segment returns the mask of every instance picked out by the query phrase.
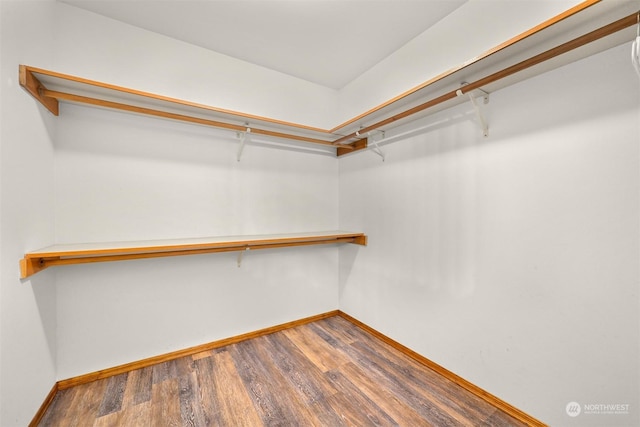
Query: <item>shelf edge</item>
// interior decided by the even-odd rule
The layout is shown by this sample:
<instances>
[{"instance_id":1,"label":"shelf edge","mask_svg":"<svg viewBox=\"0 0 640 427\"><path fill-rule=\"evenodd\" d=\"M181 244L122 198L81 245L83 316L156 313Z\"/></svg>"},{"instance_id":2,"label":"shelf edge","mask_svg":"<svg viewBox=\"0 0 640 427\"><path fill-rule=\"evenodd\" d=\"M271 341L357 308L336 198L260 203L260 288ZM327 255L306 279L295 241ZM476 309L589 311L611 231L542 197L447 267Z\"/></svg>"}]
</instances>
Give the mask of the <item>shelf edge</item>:
<instances>
[{"instance_id":1,"label":"shelf edge","mask_svg":"<svg viewBox=\"0 0 640 427\"><path fill-rule=\"evenodd\" d=\"M237 240L183 244L148 246L136 246L109 248L100 248L80 250L67 250L37 251L26 253L20 261L21 280L30 276L52 266L93 263L165 257L205 254L223 252L240 252L248 250L270 249L297 246L349 243L363 246L367 246L367 236L363 233L337 232L332 234L283 237L267 237L260 239Z\"/></svg>"}]
</instances>

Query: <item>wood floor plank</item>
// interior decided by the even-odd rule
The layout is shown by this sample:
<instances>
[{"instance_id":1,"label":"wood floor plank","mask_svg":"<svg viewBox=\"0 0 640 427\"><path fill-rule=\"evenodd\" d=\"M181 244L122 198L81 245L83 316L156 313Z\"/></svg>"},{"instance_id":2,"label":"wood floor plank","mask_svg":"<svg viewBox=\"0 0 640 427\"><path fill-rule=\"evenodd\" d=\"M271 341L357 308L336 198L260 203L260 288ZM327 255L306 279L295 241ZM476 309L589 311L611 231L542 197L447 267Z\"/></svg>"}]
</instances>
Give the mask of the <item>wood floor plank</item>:
<instances>
[{"instance_id":1,"label":"wood floor plank","mask_svg":"<svg viewBox=\"0 0 640 427\"><path fill-rule=\"evenodd\" d=\"M424 418L418 412L414 410L395 394L390 391L385 387L381 387L370 379L367 372L351 363L340 366L340 371L345 377L349 378L358 389L372 400L376 402L381 409L397 422L400 426L419 426L427 424Z\"/></svg>"},{"instance_id":2,"label":"wood floor plank","mask_svg":"<svg viewBox=\"0 0 640 427\"><path fill-rule=\"evenodd\" d=\"M242 342L229 347L238 372L244 383L264 424L268 426L281 425L314 425L313 418L309 416L308 409L295 394L289 393L285 395L282 391L287 390L287 382L262 346L264 336L253 340Z\"/></svg>"},{"instance_id":3,"label":"wood floor plank","mask_svg":"<svg viewBox=\"0 0 640 427\"><path fill-rule=\"evenodd\" d=\"M500 410L496 409L491 415L482 421L482 426L491 427L503 427L526 426L527 424L520 422L504 412Z\"/></svg>"},{"instance_id":4,"label":"wood floor plank","mask_svg":"<svg viewBox=\"0 0 640 427\"><path fill-rule=\"evenodd\" d=\"M313 325L315 330L321 337L334 345L337 351L342 352L349 356L353 360L355 364L368 372L373 381L390 390L398 396L410 407L421 415L428 422L438 426L453 426L457 425L455 418L448 414L446 408L442 408L439 404L421 395L415 394L411 388L407 386L403 380L389 371L372 359L366 354L364 354L352 345L347 344L339 338L345 336L345 332L341 330L336 331L332 325L321 321ZM351 336L350 341L353 340L353 336Z\"/></svg>"},{"instance_id":5,"label":"wood floor plank","mask_svg":"<svg viewBox=\"0 0 640 427\"><path fill-rule=\"evenodd\" d=\"M185 372L184 365L191 362L186 358L179 358L177 359L171 360L157 364L152 366L153 372L153 385L157 384L167 380L176 379L180 376L180 374Z\"/></svg>"},{"instance_id":6,"label":"wood floor plank","mask_svg":"<svg viewBox=\"0 0 640 427\"><path fill-rule=\"evenodd\" d=\"M112 413L96 419L96 420L92 427L156 427L151 424L151 403L149 400L138 405L123 409L122 411Z\"/></svg>"},{"instance_id":7,"label":"wood floor plank","mask_svg":"<svg viewBox=\"0 0 640 427\"><path fill-rule=\"evenodd\" d=\"M331 383L326 381L324 373L300 351L300 349L283 334L273 334L265 337L265 341L268 345L267 349L272 355L272 360L289 383L291 388L310 411L310 418L315 419L315 425L326 426L340 425L341 417L330 404L327 398L336 393L336 389Z\"/></svg>"},{"instance_id":8,"label":"wood floor plank","mask_svg":"<svg viewBox=\"0 0 640 427\"><path fill-rule=\"evenodd\" d=\"M335 337L346 343L351 344L357 341L366 341L372 339L373 337L365 331L355 325L347 320L339 316L334 316L315 323L320 325L324 325L325 328L331 330Z\"/></svg>"},{"instance_id":9,"label":"wood floor plank","mask_svg":"<svg viewBox=\"0 0 640 427\"><path fill-rule=\"evenodd\" d=\"M96 417L106 390L107 380L106 379L76 387L73 398L69 404L73 408L73 412L68 412L66 418L58 425L73 427L83 427L92 425Z\"/></svg>"},{"instance_id":10,"label":"wood floor plank","mask_svg":"<svg viewBox=\"0 0 640 427\"><path fill-rule=\"evenodd\" d=\"M174 378L163 381L153 385L152 398L151 424L155 426L161 426L172 427L181 426L179 387L178 379Z\"/></svg>"},{"instance_id":11,"label":"wood floor plank","mask_svg":"<svg viewBox=\"0 0 640 427\"><path fill-rule=\"evenodd\" d=\"M122 406L126 408L150 401L152 396L153 374L153 367L150 366L139 369L130 372L128 378L124 396Z\"/></svg>"},{"instance_id":12,"label":"wood floor plank","mask_svg":"<svg viewBox=\"0 0 640 427\"><path fill-rule=\"evenodd\" d=\"M126 411L119 411L117 412L113 412L99 417L95 419L94 423L91 425L94 427L113 427L125 425L123 423L123 418Z\"/></svg>"},{"instance_id":13,"label":"wood floor plank","mask_svg":"<svg viewBox=\"0 0 640 427\"><path fill-rule=\"evenodd\" d=\"M195 371L190 372L178 377L179 385L180 413L182 422L182 426L192 427L196 427L205 425L205 417L200 404L200 399L197 398L198 386L197 376Z\"/></svg>"},{"instance_id":14,"label":"wood floor plank","mask_svg":"<svg viewBox=\"0 0 640 427\"><path fill-rule=\"evenodd\" d=\"M366 343L360 341L353 343L353 347L358 349L394 374L402 377L408 386L416 393L421 393L435 402L439 402L442 408L446 408L448 413L460 420L486 420L495 412L495 408L485 401L463 389L458 385L442 378L435 372L404 354L398 352L389 346L377 340L371 340ZM510 420L512 426L521 426L526 425L514 419Z\"/></svg>"},{"instance_id":15,"label":"wood floor plank","mask_svg":"<svg viewBox=\"0 0 640 427\"><path fill-rule=\"evenodd\" d=\"M398 370L389 359L381 356L385 351L378 346L375 351L361 342L357 342L352 345L368 360L368 366L383 376L392 390L398 390L398 396L414 396L406 402L427 409L429 416L443 425L457 425L474 427L473 422L469 421L469 417L461 414L461 409L454 397L444 396L434 389L440 384L436 383L429 384L425 381L419 380L419 384L416 384L416 374L406 367ZM460 388L454 396L459 396Z\"/></svg>"},{"instance_id":16,"label":"wood floor plank","mask_svg":"<svg viewBox=\"0 0 640 427\"><path fill-rule=\"evenodd\" d=\"M57 426L62 425L67 416L67 412L72 412L75 408L71 405L77 388L71 388L69 389L59 390L39 423L40 426Z\"/></svg>"},{"instance_id":17,"label":"wood floor plank","mask_svg":"<svg viewBox=\"0 0 640 427\"><path fill-rule=\"evenodd\" d=\"M184 357L173 360L173 369L171 372L176 378L180 378L189 374L194 371L194 361L189 357Z\"/></svg>"},{"instance_id":18,"label":"wood floor plank","mask_svg":"<svg viewBox=\"0 0 640 427\"><path fill-rule=\"evenodd\" d=\"M438 377L434 372L426 368L418 366L414 366L411 360L398 359L396 355L384 346L369 343L357 342L352 345L372 363L384 370L389 377L403 381L408 387L445 407L450 406L462 410L465 406L460 404L459 396L468 394L451 382L437 381L433 381ZM482 403L479 400L475 403ZM488 415L484 412L483 416Z\"/></svg>"},{"instance_id":19,"label":"wood floor plank","mask_svg":"<svg viewBox=\"0 0 640 427\"><path fill-rule=\"evenodd\" d=\"M411 392L406 395L421 394L461 425L473 426L480 420L485 420L494 413L495 408L476 396L469 393L456 384L442 378L435 372L404 354L397 351L385 343L372 337L367 333L344 319L327 319L328 321L318 322L330 331L347 334L354 339L351 346L367 358L377 366L382 366L389 377L403 382ZM523 423L509 417L512 426L523 426Z\"/></svg>"},{"instance_id":20,"label":"wood floor plank","mask_svg":"<svg viewBox=\"0 0 640 427\"><path fill-rule=\"evenodd\" d=\"M209 357L213 354L211 350L209 350L201 352L191 355L192 360L195 361L204 358Z\"/></svg>"},{"instance_id":21,"label":"wood floor plank","mask_svg":"<svg viewBox=\"0 0 640 427\"><path fill-rule=\"evenodd\" d=\"M304 356L323 372L326 372L335 369L344 364L349 363L349 359L335 352L335 349L323 340L319 339L312 329L308 324L303 326L283 331L283 334L303 352Z\"/></svg>"},{"instance_id":22,"label":"wood floor plank","mask_svg":"<svg viewBox=\"0 0 640 427\"><path fill-rule=\"evenodd\" d=\"M394 425L415 426L519 427L525 425L486 401L459 386L428 366L412 358L344 317L333 316L272 333L146 367L116 376L58 391L42 418L40 426L116 427L197 426L232 426L236 427L283 426L325 427Z\"/></svg>"},{"instance_id":23,"label":"wood floor plank","mask_svg":"<svg viewBox=\"0 0 640 427\"><path fill-rule=\"evenodd\" d=\"M386 345L351 323L341 318L331 318L316 322L312 326L316 334L332 346L337 351L346 355L357 365L368 372L374 382L389 390L400 398L404 404L420 415L424 421L434 425L442 426L465 425L457 424L455 418L448 413L447 408L443 408L421 395L415 393L398 378L372 361L368 354L364 354L353 346L364 340L373 339L381 344Z\"/></svg>"},{"instance_id":24,"label":"wood floor plank","mask_svg":"<svg viewBox=\"0 0 640 427\"><path fill-rule=\"evenodd\" d=\"M292 388L306 404L310 404L325 397L332 392L328 387L324 387L322 372L317 370L316 366L308 361L295 345L288 340L285 336L276 334L265 337L265 343L273 361Z\"/></svg>"},{"instance_id":25,"label":"wood floor plank","mask_svg":"<svg viewBox=\"0 0 640 427\"><path fill-rule=\"evenodd\" d=\"M220 417L221 411L221 404L218 390L214 380L214 374L220 370L225 368L214 363L212 355L210 357L200 358L194 362L195 372L198 380L197 387L197 397L204 421L204 426L213 426L224 425Z\"/></svg>"},{"instance_id":26,"label":"wood floor plank","mask_svg":"<svg viewBox=\"0 0 640 427\"><path fill-rule=\"evenodd\" d=\"M107 381L106 379L104 380L100 380L96 387L88 387L84 390L80 391L79 395L71 404L77 407L75 423L71 425L79 426L90 425L97 416L101 403L100 397L106 393Z\"/></svg>"},{"instance_id":27,"label":"wood floor plank","mask_svg":"<svg viewBox=\"0 0 640 427\"><path fill-rule=\"evenodd\" d=\"M127 383L128 373L124 373L116 376L111 377L105 380L107 384L104 396L101 403L97 416L100 417L111 413L120 411Z\"/></svg>"},{"instance_id":28,"label":"wood floor plank","mask_svg":"<svg viewBox=\"0 0 640 427\"><path fill-rule=\"evenodd\" d=\"M221 425L235 425L239 427L249 427L262 425L262 421L244 384L236 369L234 361L228 351L221 351L212 356L215 363L216 369L211 373L216 390L219 395L220 408L219 417Z\"/></svg>"},{"instance_id":29,"label":"wood floor plank","mask_svg":"<svg viewBox=\"0 0 640 427\"><path fill-rule=\"evenodd\" d=\"M364 425L383 426L395 426L399 424L384 411L373 401L340 372L336 371L329 371L325 375L338 392L328 398L334 408L346 422L346 425L351 425L360 426Z\"/></svg>"},{"instance_id":30,"label":"wood floor plank","mask_svg":"<svg viewBox=\"0 0 640 427\"><path fill-rule=\"evenodd\" d=\"M166 380L170 378L169 367L170 366L169 362L164 362L162 363L156 364L152 366L152 381L153 385L161 383Z\"/></svg>"}]
</instances>

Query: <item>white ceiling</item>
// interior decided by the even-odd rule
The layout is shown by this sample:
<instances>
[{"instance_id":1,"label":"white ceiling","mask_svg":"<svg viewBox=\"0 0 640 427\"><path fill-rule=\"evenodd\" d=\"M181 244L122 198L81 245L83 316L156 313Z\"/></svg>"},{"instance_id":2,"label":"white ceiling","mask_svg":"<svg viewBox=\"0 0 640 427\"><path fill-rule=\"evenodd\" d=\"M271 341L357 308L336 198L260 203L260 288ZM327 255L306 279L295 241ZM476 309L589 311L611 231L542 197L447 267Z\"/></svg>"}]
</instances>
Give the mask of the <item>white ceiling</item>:
<instances>
[{"instance_id":1,"label":"white ceiling","mask_svg":"<svg viewBox=\"0 0 640 427\"><path fill-rule=\"evenodd\" d=\"M70 4L136 26L334 89L340 89L467 1L463 0L59 0Z\"/></svg>"}]
</instances>

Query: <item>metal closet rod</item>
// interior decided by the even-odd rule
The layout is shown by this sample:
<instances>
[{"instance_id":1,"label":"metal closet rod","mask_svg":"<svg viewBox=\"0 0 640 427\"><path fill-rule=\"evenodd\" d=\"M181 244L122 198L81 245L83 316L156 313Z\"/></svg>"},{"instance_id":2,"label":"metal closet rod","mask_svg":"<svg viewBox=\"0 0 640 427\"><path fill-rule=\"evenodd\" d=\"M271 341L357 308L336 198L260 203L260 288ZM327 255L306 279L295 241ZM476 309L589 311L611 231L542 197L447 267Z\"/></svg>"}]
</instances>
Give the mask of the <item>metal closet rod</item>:
<instances>
[{"instance_id":1,"label":"metal closet rod","mask_svg":"<svg viewBox=\"0 0 640 427\"><path fill-rule=\"evenodd\" d=\"M534 56L475 81L437 97L419 105L368 126L362 128L333 142L343 148L353 147L353 142L346 142L353 139L359 139L362 135L435 106L458 97L458 90L464 94L487 85L544 62L592 42L637 24L640 12L636 12L581 36Z\"/></svg>"}]
</instances>

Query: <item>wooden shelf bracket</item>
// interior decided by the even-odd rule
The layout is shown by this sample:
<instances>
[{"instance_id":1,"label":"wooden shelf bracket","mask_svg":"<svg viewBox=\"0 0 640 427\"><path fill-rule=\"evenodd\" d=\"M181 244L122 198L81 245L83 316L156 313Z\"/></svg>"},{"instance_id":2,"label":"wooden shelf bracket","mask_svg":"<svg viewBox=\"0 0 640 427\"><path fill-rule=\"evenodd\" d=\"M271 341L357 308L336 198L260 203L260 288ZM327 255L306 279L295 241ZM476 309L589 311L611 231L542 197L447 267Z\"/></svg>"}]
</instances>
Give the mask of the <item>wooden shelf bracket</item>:
<instances>
[{"instance_id":1,"label":"wooden shelf bracket","mask_svg":"<svg viewBox=\"0 0 640 427\"><path fill-rule=\"evenodd\" d=\"M19 81L21 86L28 92L55 116L59 116L59 104L57 99L44 95L46 89L34 75L29 71L28 67L24 65L19 65Z\"/></svg>"}]
</instances>

